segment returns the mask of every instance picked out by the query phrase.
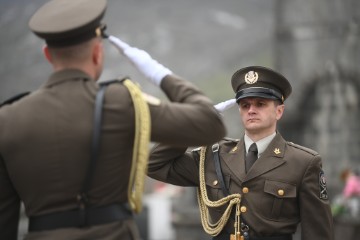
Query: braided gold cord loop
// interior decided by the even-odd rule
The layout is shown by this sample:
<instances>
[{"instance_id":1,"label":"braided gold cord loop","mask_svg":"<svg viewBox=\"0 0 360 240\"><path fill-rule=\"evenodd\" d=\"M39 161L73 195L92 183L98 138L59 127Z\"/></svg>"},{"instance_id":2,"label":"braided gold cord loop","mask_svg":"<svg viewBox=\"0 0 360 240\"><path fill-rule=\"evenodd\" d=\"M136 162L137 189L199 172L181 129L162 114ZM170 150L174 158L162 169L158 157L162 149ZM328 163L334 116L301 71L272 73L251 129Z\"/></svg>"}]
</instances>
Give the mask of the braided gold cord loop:
<instances>
[{"instance_id":1,"label":"braided gold cord loop","mask_svg":"<svg viewBox=\"0 0 360 240\"><path fill-rule=\"evenodd\" d=\"M135 115L135 132L132 163L129 182L128 189L128 198L131 209L136 213L139 213L142 209L142 199L144 187L148 161L149 151L150 133L151 129L151 122L149 109L147 104L143 97L142 93L138 86L131 81L127 79L124 82L124 84L128 89L132 99L134 105Z\"/></svg>"},{"instance_id":2,"label":"braided gold cord loop","mask_svg":"<svg viewBox=\"0 0 360 240\"><path fill-rule=\"evenodd\" d=\"M216 201L210 201L208 197L205 180L205 169L204 165L205 163L205 159L206 147L202 147L200 151L199 174L199 178L200 182L199 187L197 193L198 202L200 210L201 222L204 229L206 233L213 236L217 236L223 229L227 223L229 219L233 206L240 207L241 198L241 194L238 193L229 195ZM228 204L222 216L214 223L210 222L209 208L214 208L224 206L222 205Z\"/></svg>"}]
</instances>

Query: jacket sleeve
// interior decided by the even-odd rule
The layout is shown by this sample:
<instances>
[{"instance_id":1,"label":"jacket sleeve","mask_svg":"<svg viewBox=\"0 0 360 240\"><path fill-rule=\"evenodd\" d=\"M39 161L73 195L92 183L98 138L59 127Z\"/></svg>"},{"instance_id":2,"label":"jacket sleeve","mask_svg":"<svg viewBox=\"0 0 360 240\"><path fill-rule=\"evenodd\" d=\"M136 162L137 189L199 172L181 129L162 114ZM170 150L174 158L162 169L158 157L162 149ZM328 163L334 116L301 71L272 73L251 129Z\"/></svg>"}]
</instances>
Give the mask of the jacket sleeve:
<instances>
[{"instance_id":1,"label":"jacket sleeve","mask_svg":"<svg viewBox=\"0 0 360 240\"><path fill-rule=\"evenodd\" d=\"M175 185L182 186L197 186L199 181L199 174L198 155L195 153L190 151L186 151L186 147L173 147L163 144L159 144L152 149L150 156L148 170L148 176L157 180Z\"/></svg>"},{"instance_id":2,"label":"jacket sleeve","mask_svg":"<svg viewBox=\"0 0 360 240\"><path fill-rule=\"evenodd\" d=\"M319 240L334 240L333 225L333 221L329 202L326 191L326 182L323 174L321 157L317 154L310 163L304 175L300 190L301 232L302 240L310 240L314 239Z\"/></svg>"},{"instance_id":3,"label":"jacket sleeve","mask_svg":"<svg viewBox=\"0 0 360 240\"><path fill-rule=\"evenodd\" d=\"M0 239L15 240L17 239L19 219L20 207L20 201L18 196L9 178L5 165L3 158L2 158L0 154Z\"/></svg>"},{"instance_id":4,"label":"jacket sleeve","mask_svg":"<svg viewBox=\"0 0 360 240\"><path fill-rule=\"evenodd\" d=\"M155 105L150 105L151 121L152 127L151 140L157 142L161 142L172 145L183 146L198 146L210 144L219 140L226 135L226 131L222 117L214 107L210 99L197 89L193 84L174 75L167 75L163 80L161 84L162 89L170 101Z\"/></svg>"}]
</instances>

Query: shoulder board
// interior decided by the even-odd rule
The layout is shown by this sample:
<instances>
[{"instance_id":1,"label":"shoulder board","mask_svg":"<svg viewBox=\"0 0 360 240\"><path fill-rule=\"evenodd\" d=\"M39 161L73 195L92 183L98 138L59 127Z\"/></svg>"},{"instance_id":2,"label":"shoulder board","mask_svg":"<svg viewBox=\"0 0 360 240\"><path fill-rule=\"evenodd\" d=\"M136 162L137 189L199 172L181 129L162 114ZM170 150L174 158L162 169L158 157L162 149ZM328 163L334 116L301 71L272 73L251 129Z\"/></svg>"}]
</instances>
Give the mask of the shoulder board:
<instances>
[{"instance_id":1,"label":"shoulder board","mask_svg":"<svg viewBox=\"0 0 360 240\"><path fill-rule=\"evenodd\" d=\"M227 137L224 137L223 140L225 141L238 142L240 141L240 139L236 139Z\"/></svg>"},{"instance_id":2,"label":"shoulder board","mask_svg":"<svg viewBox=\"0 0 360 240\"><path fill-rule=\"evenodd\" d=\"M26 96L30 94L32 92L23 92L25 93L21 93L11 97L0 104L0 108L5 105L10 104L17 101Z\"/></svg>"},{"instance_id":3,"label":"shoulder board","mask_svg":"<svg viewBox=\"0 0 360 240\"><path fill-rule=\"evenodd\" d=\"M123 77L125 78L120 78L108 80L104 80L99 82L100 87L101 86L108 85L114 83L124 83L122 82L126 80L127 79L131 79L127 77Z\"/></svg>"},{"instance_id":4,"label":"shoulder board","mask_svg":"<svg viewBox=\"0 0 360 240\"><path fill-rule=\"evenodd\" d=\"M309 148L296 144L292 142L287 142L288 144L289 145L293 147L304 151L310 154L316 156L314 155L318 155L319 154L315 151Z\"/></svg>"},{"instance_id":5,"label":"shoulder board","mask_svg":"<svg viewBox=\"0 0 360 240\"><path fill-rule=\"evenodd\" d=\"M192 149L191 152L195 152L200 151L202 147L199 147Z\"/></svg>"}]
</instances>

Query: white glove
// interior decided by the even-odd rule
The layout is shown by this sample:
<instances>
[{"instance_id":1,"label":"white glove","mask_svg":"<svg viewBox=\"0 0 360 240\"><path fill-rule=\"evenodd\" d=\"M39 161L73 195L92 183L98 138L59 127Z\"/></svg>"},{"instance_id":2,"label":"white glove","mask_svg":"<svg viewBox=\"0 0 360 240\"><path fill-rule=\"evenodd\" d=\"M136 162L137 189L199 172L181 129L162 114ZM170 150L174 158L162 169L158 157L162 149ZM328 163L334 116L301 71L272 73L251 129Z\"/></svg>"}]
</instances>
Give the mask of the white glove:
<instances>
[{"instance_id":1,"label":"white glove","mask_svg":"<svg viewBox=\"0 0 360 240\"><path fill-rule=\"evenodd\" d=\"M215 105L213 106L221 113L230 108L236 105L236 99L231 99L217 104Z\"/></svg>"},{"instance_id":2,"label":"white glove","mask_svg":"<svg viewBox=\"0 0 360 240\"><path fill-rule=\"evenodd\" d=\"M122 41L118 38L113 36L109 36L108 39L121 53L127 57L142 74L157 86L160 86L162 79L167 75L172 74L172 71L168 69L159 63L150 56L146 51L130 46L126 43Z\"/></svg>"}]
</instances>

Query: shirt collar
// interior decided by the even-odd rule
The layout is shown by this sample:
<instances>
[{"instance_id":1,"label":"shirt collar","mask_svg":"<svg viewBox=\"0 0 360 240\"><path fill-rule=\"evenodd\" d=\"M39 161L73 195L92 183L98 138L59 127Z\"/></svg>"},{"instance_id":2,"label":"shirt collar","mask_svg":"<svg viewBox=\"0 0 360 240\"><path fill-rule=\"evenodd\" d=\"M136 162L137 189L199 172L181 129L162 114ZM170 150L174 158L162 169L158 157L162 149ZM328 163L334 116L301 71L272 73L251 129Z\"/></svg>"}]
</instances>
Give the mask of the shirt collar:
<instances>
[{"instance_id":1,"label":"shirt collar","mask_svg":"<svg viewBox=\"0 0 360 240\"><path fill-rule=\"evenodd\" d=\"M258 151L258 156L259 156L263 153L270 143L274 138L276 136L276 132L274 132L274 133L256 142L257 147ZM249 148L252 143L254 143L245 133L244 138L246 153L247 153Z\"/></svg>"}]
</instances>

